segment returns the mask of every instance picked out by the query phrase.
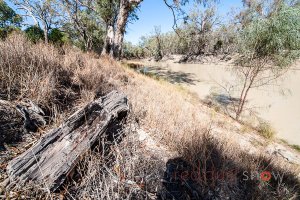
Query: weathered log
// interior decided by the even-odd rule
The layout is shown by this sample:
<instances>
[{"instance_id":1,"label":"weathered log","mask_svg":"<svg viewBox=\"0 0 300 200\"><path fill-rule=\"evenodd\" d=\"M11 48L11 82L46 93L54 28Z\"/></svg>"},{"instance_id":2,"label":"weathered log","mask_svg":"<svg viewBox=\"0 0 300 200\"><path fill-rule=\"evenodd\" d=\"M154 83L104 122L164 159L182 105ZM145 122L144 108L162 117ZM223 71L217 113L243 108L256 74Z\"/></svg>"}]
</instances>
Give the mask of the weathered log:
<instances>
[{"instance_id":1,"label":"weathered log","mask_svg":"<svg viewBox=\"0 0 300 200\"><path fill-rule=\"evenodd\" d=\"M21 141L22 137L25 133L32 132L37 132L38 128L44 126L46 123L43 117L44 115L43 111L35 104L29 99L25 99L19 102L13 102L2 100L0 100L0 148L5 143L12 143Z\"/></svg>"},{"instance_id":2,"label":"weathered log","mask_svg":"<svg viewBox=\"0 0 300 200\"><path fill-rule=\"evenodd\" d=\"M7 169L9 175L10 183L9 187L16 184L21 186L30 181L36 184L42 184L48 189L52 191L56 190L64 181L69 174L74 168L82 155L84 155L101 135L105 133L107 127L121 117L123 117L127 114L129 107L127 103L127 99L125 95L116 91L113 91L107 95L96 100L90 103L83 108L72 115L61 125L59 127L52 130L43 137L32 147L16 158L9 162Z\"/></svg>"}]
</instances>

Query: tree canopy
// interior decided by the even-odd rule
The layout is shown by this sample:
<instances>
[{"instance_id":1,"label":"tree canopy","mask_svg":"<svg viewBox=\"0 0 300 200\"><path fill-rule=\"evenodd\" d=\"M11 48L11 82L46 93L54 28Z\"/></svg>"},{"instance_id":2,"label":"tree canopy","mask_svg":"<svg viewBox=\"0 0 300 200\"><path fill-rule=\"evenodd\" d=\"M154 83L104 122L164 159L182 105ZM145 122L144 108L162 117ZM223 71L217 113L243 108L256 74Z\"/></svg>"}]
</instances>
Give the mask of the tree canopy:
<instances>
[{"instance_id":1,"label":"tree canopy","mask_svg":"<svg viewBox=\"0 0 300 200\"><path fill-rule=\"evenodd\" d=\"M13 9L8 6L7 3L2 0L0 0L0 28L4 28L11 27L11 26L20 27L20 23L22 22L22 17L16 13Z\"/></svg>"},{"instance_id":2,"label":"tree canopy","mask_svg":"<svg viewBox=\"0 0 300 200\"><path fill-rule=\"evenodd\" d=\"M288 65L296 58L300 55L300 6L289 7L288 5L282 5L282 7L275 13L269 17L255 19L251 24L241 31L241 34L239 40L240 47L239 52L244 55L248 59L253 58L260 59L267 58L273 61L276 65L280 66L284 66Z\"/></svg>"}]
</instances>

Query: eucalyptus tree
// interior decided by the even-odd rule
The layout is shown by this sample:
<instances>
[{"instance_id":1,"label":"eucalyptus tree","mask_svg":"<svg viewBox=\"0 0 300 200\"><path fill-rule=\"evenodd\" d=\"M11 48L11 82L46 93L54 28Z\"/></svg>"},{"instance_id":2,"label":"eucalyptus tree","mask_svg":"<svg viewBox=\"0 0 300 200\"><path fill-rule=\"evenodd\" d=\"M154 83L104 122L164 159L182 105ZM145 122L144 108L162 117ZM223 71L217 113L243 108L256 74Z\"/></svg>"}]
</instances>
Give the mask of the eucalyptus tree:
<instances>
[{"instance_id":1,"label":"eucalyptus tree","mask_svg":"<svg viewBox=\"0 0 300 200\"><path fill-rule=\"evenodd\" d=\"M13 2L17 5L19 9L23 10L25 12L24 16L28 16L32 18L34 21L36 26L40 26L40 23L44 32L44 37L45 43L48 43L48 36L49 32L53 25L55 25L58 21L59 15L60 17L60 11L59 13L60 8L58 5L56 0L13 0Z\"/></svg>"},{"instance_id":2,"label":"eucalyptus tree","mask_svg":"<svg viewBox=\"0 0 300 200\"><path fill-rule=\"evenodd\" d=\"M120 58L121 54L123 41L124 39L124 35L127 23L130 18L130 14L134 12L136 10L143 0L118 0L119 3L117 7L118 8L116 12L116 23L112 29L113 30L107 31L107 37L105 37L110 39L106 40L107 44L108 42L109 49L105 49L102 54L109 54L115 58ZM190 1L188 0L162 0L170 9L173 14L174 20L174 24L173 28L176 29L177 23L178 15L181 15L184 11L180 8L185 5ZM205 3L209 1L217 1L215 0L189 0L200 3Z\"/></svg>"},{"instance_id":3,"label":"eucalyptus tree","mask_svg":"<svg viewBox=\"0 0 300 200\"><path fill-rule=\"evenodd\" d=\"M107 23L105 43L102 53L103 55L108 54L115 58L120 58L121 54L124 37L126 26L131 19L136 19L135 12L142 0L99 0L99 4L105 5L106 11L101 14L103 18Z\"/></svg>"},{"instance_id":4,"label":"eucalyptus tree","mask_svg":"<svg viewBox=\"0 0 300 200\"><path fill-rule=\"evenodd\" d=\"M216 8L214 4L207 4L204 9L200 4L195 4L194 8L192 10L188 15L187 21L184 25L183 27L184 33L184 37L188 46L187 47L188 52L189 54L198 55L204 53L208 50L209 44L212 39L213 32L213 28L219 23L219 19L217 15L216 14Z\"/></svg>"},{"instance_id":5,"label":"eucalyptus tree","mask_svg":"<svg viewBox=\"0 0 300 200\"><path fill-rule=\"evenodd\" d=\"M252 88L256 88L271 84L284 74L288 70L291 65L291 63L300 57L300 6L290 6L283 2L278 9L268 16L263 17L259 17L253 21L241 31L238 42L240 58L238 60L236 70L242 84L240 89L239 100L237 104L234 108L236 114L235 119L239 119L244 108L249 93Z\"/></svg>"},{"instance_id":6,"label":"eucalyptus tree","mask_svg":"<svg viewBox=\"0 0 300 200\"><path fill-rule=\"evenodd\" d=\"M88 0L59 0L61 7L65 14L62 19L62 29L67 32L75 44L85 51L97 50L97 52L101 51L99 50L103 45L103 41L102 39L104 23L99 14L95 9L95 2Z\"/></svg>"},{"instance_id":7,"label":"eucalyptus tree","mask_svg":"<svg viewBox=\"0 0 300 200\"><path fill-rule=\"evenodd\" d=\"M114 37L114 26L116 23L118 10L119 8L119 0L97 0L95 6L96 10L99 14L105 25L105 29L104 44L102 50L102 54L109 54L112 48L111 44L112 45Z\"/></svg>"}]
</instances>

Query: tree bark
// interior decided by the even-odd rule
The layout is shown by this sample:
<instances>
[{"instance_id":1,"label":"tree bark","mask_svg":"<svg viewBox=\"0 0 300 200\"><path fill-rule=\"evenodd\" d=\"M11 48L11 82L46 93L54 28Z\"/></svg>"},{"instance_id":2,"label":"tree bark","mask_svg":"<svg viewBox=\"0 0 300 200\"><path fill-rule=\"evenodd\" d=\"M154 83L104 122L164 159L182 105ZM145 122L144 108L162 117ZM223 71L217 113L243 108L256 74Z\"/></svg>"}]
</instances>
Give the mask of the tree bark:
<instances>
[{"instance_id":1,"label":"tree bark","mask_svg":"<svg viewBox=\"0 0 300 200\"><path fill-rule=\"evenodd\" d=\"M115 34L114 39L113 51L112 53L114 58L115 58L119 59L121 54L122 47L125 30L126 25L128 18L130 10L130 5L131 7L130 1L126 0L121 0L120 3L119 13L118 16L117 21Z\"/></svg>"},{"instance_id":2,"label":"tree bark","mask_svg":"<svg viewBox=\"0 0 300 200\"><path fill-rule=\"evenodd\" d=\"M44 41L47 45L49 41L48 36L49 32L49 28L47 27L47 23L46 22L42 22L44 35Z\"/></svg>"},{"instance_id":3,"label":"tree bark","mask_svg":"<svg viewBox=\"0 0 300 200\"><path fill-rule=\"evenodd\" d=\"M113 39L110 38L111 34L108 30L106 38L109 40L106 40L107 44L104 47L102 54L108 54L112 56L113 58L120 59L122 48L124 37L124 36L126 25L128 21L128 17L131 11L133 5L137 5L143 1L144 0L120 0L120 4L118 14L117 20L113 36ZM110 51L108 53L106 48L108 48L108 46Z\"/></svg>"},{"instance_id":4,"label":"tree bark","mask_svg":"<svg viewBox=\"0 0 300 200\"><path fill-rule=\"evenodd\" d=\"M113 25L109 25L107 29L107 33L105 38L104 43L103 49L101 54L104 55L109 55L110 53L111 52L112 52L113 45L114 35Z\"/></svg>"},{"instance_id":5,"label":"tree bark","mask_svg":"<svg viewBox=\"0 0 300 200\"><path fill-rule=\"evenodd\" d=\"M50 131L32 147L16 158L9 162L7 169L10 181L9 189L15 185L21 186L30 181L36 184L44 185L48 190L53 191L57 189L64 181L72 171L83 155L88 151L98 138L106 132L108 125L125 116L129 109L126 96L124 94L114 91L107 95L92 102L71 116L61 125L57 128Z\"/></svg>"},{"instance_id":6,"label":"tree bark","mask_svg":"<svg viewBox=\"0 0 300 200\"><path fill-rule=\"evenodd\" d=\"M44 31L44 39L46 44L48 44L49 41L48 36L48 30L46 28Z\"/></svg>"}]
</instances>

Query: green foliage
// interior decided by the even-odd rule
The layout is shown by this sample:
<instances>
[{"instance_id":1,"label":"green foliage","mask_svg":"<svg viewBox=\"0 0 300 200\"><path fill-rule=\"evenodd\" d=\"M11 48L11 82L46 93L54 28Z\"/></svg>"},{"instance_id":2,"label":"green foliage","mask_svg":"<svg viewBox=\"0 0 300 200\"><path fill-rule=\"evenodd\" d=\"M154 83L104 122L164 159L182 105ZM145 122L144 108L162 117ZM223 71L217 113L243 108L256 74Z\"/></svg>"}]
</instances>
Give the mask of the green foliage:
<instances>
[{"instance_id":1,"label":"green foliage","mask_svg":"<svg viewBox=\"0 0 300 200\"><path fill-rule=\"evenodd\" d=\"M14 10L7 5L3 0L0 0L0 28L4 28L12 26L16 27L20 27L20 23L22 22L22 17L17 14L16 14Z\"/></svg>"},{"instance_id":2,"label":"green foliage","mask_svg":"<svg viewBox=\"0 0 300 200\"><path fill-rule=\"evenodd\" d=\"M20 15L16 14L14 10L7 5L3 0L0 0L0 39L2 39L6 38L8 34L12 32L12 31L19 30L20 24L22 22L22 18Z\"/></svg>"},{"instance_id":3,"label":"green foliage","mask_svg":"<svg viewBox=\"0 0 300 200\"><path fill-rule=\"evenodd\" d=\"M118 10L119 4L119 0L97 0L96 3L96 9L99 14L99 15L104 22L108 25L110 25L114 24L115 16Z\"/></svg>"},{"instance_id":4,"label":"green foliage","mask_svg":"<svg viewBox=\"0 0 300 200\"><path fill-rule=\"evenodd\" d=\"M292 148L299 152L300 152L300 146L298 145L291 145Z\"/></svg>"},{"instance_id":5,"label":"green foliage","mask_svg":"<svg viewBox=\"0 0 300 200\"><path fill-rule=\"evenodd\" d=\"M133 58L143 58L145 56L145 52L143 47L139 45L133 45L132 43L128 42L124 42L122 55L123 57L128 59Z\"/></svg>"},{"instance_id":6,"label":"green foliage","mask_svg":"<svg viewBox=\"0 0 300 200\"><path fill-rule=\"evenodd\" d=\"M292 7L284 6L271 16L266 18L260 18L255 20L247 27L243 30L241 36L239 40L239 52L245 57L243 62L247 62L251 59L268 59L272 61L279 66L286 66L299 57L300 43L300 11L299 7Z\"/></svg>"},{"instance_id":7,"label":"green foliage","mask_svg":"<svg viewBox=\"0 0 300 200\"><path fill-rule=\"evenodd\" d=\"M71 22L61 21L62 26L61 29L65 34L65 39L68 38L73 44L79 48L84 51L94 51L100 53L102 49L103 43L104 28L103 21L98 11L93 10L87 7L83 7L77 8L75 5L75 8L64 8L69 10L70 14L69 19Z\"/></svg>"},{"instance_id":8,"label":"green foliage","mask_svg":"<svg viewBox=\"0 0 300 200\"><path fill-rule=\"evenodd\" d=\"M44 32L40 27L36 26L31 26L25 29L25 34L26 36L31 42L36 43L39 41L44 39Z\"/></svg>"},{"instance_id":9,"label":"green foliage","mask_svg":"<svg viewBox=\"0 0 300 200\"><path fill-rule=\"evenodd\" d=\"M49 34L49 40L53 43L60 46L68 42L68 36L60 30L57 28L55 28L51 30Z\"/></svg>"}]
</instances>

